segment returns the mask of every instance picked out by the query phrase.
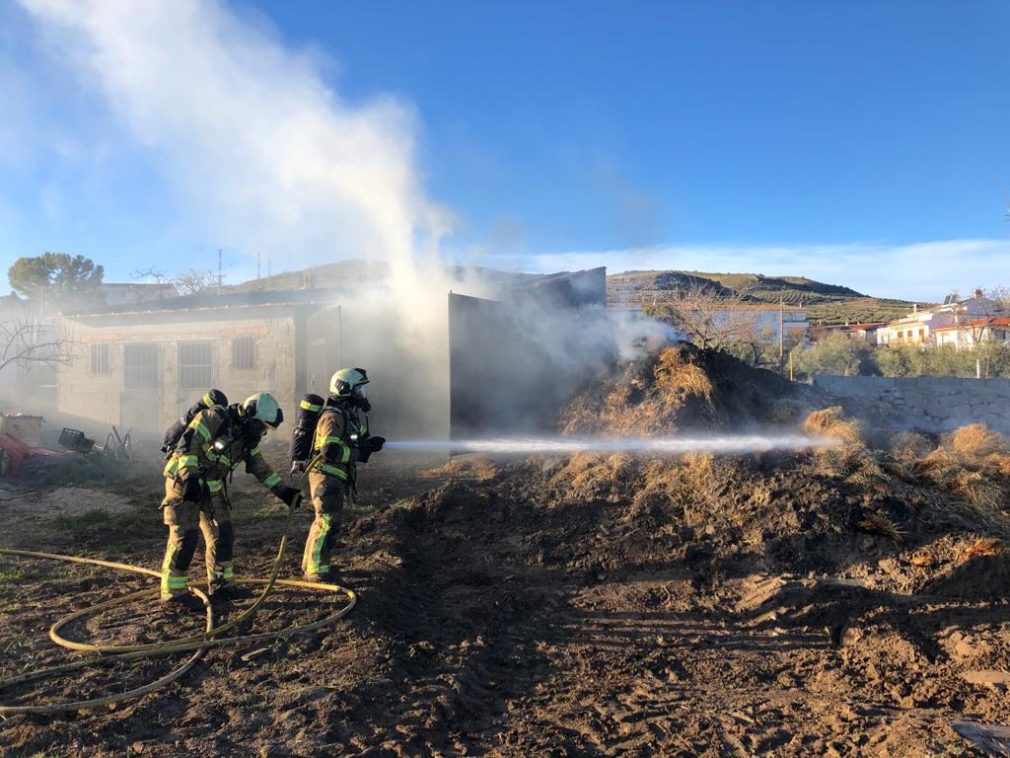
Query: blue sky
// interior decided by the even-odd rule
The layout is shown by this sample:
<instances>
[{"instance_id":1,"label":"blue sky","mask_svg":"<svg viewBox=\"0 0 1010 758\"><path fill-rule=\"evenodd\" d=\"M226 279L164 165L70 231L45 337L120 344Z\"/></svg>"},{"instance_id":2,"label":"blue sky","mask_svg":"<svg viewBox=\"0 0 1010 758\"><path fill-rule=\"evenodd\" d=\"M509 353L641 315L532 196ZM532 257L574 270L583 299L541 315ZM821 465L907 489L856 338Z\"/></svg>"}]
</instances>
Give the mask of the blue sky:
<instances>
[{"instance_id":1,"label":"blue sky","mask_svg":"<svg viewBox=\"0 0 1010 758\"><path fill-rule=\"evenodd\" d=\"M670 267L806 275L885 296L937 300L949 290L1010 284L1010 229L1002 218L1010 181L1010 141L1006 140L1009 6L1001 2L577 2L165 3L156 42L121 51L118 32L134 37L129 13L79 12L61 0L25 0L0 11L0 263L52 249L83 253L106 265L109 279L127 280L136 268L210 268L221 246L232 279L254 274L257 252L275 271L350 256L377 237L396 246L401 221L409 226L437 211L443 257L533 271L606 264L612 270ZM349 157L333 144L293 157L317 114L334 140L365 125L368 138L328 201L315 206L321 154L342 176ZM122 72L145 68L145 54L179 74L171 81L160 71L143 86ZM270 131L271 115L278 106L315 115ZM200 49L172 40L190 40L201 24L218 30ZM218 75L221 85L187 99L187 91ZM194 65L187 81L186 60L205 55L211 70ZM379 224L347 232L363 215ZM233 108L223 90L233 85L240 94ZM232 151L227 130L247 140ZM174 119L191 102L197 114ZM270 228L255 228L267 208ZM176 30L172 14L189 13Z\"/></svg>"}]
</instances>

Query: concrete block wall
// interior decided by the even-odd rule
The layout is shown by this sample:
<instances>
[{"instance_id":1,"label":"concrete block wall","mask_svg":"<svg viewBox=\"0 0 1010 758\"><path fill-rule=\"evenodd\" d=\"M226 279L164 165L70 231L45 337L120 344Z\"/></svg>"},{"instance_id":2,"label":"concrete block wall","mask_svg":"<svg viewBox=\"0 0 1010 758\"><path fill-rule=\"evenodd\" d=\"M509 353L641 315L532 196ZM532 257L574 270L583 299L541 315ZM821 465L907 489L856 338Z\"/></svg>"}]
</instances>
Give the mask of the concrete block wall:
<instances>
[{"instance_id":1,"label":"concrete block wall","mask_svg":"<svg viewBox=\"0 0 1010 758\"><path fill-rule=\"evenodd\" d=\"M847 410L880 425L903 429L917 429L933 432L948 431L969 423L983 422L996 431L1010 435L1010 379L972 379L949 377L882 377L815 375L814 385L839 400Z\"/></svg>"}]
</instances>

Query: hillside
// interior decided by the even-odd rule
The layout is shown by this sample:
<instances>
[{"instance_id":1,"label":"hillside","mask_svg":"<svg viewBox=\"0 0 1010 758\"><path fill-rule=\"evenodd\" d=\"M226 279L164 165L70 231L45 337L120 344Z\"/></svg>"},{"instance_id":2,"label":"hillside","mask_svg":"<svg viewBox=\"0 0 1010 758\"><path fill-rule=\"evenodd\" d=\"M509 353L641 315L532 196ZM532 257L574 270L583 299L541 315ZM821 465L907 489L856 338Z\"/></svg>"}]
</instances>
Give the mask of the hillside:
<instances>
[{"instance_id":1,"label":"hillside","mask_svg":"<svg viewBox=\"0 0 1010 758\"><path fill-rule=\"evenodd\" d=\"M892 320L912 311L913 303L909 301L871 297L844 286L819 282L805 277L791 276L767 276L749 273L712 273L692 271L631 271L608 275L608 302L611 306L624 305L639 307L684 299L690 292L725 298L728 302L758 304L783 304L806 307L810 322L827 324L858 323Z\"/></svg>"}]
</instances>

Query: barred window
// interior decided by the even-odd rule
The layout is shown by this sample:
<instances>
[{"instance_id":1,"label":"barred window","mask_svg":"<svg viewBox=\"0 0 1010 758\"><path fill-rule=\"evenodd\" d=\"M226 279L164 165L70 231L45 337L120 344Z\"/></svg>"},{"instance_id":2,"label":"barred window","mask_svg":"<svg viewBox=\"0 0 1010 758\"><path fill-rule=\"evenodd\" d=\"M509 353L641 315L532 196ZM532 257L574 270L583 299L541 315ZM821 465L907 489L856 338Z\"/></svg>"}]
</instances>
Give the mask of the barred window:
<instances>
[{"instance_id":1,"label":"barred window","mask_svg":"<svg viewBox=\"0 0 1010 758\"><path fill-rule=\"evenodd\" d=\"M111 373L110 351L110 345L107 343L91 345L90 354L90 372L97 374L107 374Z\"/></svg>"},{"instance_id":2,"label":"barred window","mask_svg":"<svg viewBox=\"0 0 1010 758\"><path fill-rule=\"evenodd\" d=\"M239 337L232 340L232 368L237 369L255 369L255 352L256 342L254 337Z\"/></svg>"},{"instance_id":3,"label":"barred window","mask_svg":"<svg viewBox=\"0 0 1010 758\"><path fill-rule=\"evenodd\" d=\"M205 390L213 385L212 345L208 342L194 342L190 343L179 343L178 348L179 386L182 389L200 389Z\"/></svg>"},{"instance_id":4,"label":"barred window","mask_svg":"<svg viewBox=\"0 0 1010 758\"><path fill-rule=\"evenodd\" d=\"M136 345L125 345L123 354L124 372L124 389L131 390L154 389L158 387L158 350L157 345L149 344L138 344Z\"/></svg>"}]
</instances>

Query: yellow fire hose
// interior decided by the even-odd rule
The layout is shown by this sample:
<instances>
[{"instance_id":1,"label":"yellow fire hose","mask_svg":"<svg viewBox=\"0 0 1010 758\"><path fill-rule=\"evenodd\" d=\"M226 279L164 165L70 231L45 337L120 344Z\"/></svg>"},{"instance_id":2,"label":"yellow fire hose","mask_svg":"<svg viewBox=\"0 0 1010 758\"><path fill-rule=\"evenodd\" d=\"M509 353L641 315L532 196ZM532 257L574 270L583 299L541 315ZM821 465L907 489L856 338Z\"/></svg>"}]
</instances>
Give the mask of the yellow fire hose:
<instances>
[{"instance_id":1,"label":"yellow fire hose","mask_svg":"<svg viewBox=\"0 0 1010 758\"><path fill-rule=\"evenodd\" d=\"M153 682L125 692L92 699L56 704L34 705L0 705L0 716L27 714L49 714L98 707L131 699L150 693L177 680L190 670L208 649L270 640L309 632L330 624L347 615L355 605L357 597L354 591L336 584L278 579L281 561L285 551L294 509L290 509L269 579L235 579L238 583L266 585L252 605L230 621L220 626L215 626L213 608L206 594L196 586L191 589L205 603L207 614L205 633L157 643L134 645L107 645L75 641L62 636L61 629L76 620L116 606L159 596L159 589L143 590L106 601L63 617L51 626L49 636L56 644L75 651L101 654L108 657L91 658L29 672L0 681L0 690L22 683L64 673L93 665L192 651L192 655L180 666ZM276 631L225 637L219 635L238 626L253 615L276 585L341 593L347 598L346 604L335 612L317 621ZM93 565L161 578L160 572L139 566L74 556L14 549L0 549L0 555L54 560Z\"/></svg>"}]
</instances>

